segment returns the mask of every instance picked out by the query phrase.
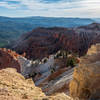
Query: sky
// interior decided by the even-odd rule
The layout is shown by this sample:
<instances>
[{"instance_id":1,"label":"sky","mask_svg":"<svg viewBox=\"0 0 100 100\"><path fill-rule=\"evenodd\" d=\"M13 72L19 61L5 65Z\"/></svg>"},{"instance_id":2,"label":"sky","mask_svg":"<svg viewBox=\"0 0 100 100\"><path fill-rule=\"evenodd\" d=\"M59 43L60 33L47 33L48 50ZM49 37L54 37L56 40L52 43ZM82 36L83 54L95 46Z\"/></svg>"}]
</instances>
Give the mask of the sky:
<instances>
[{"instance_id":1,"label":"sky","mask_svg":"<svg viewBox=\"0 0 100 100\"><path fill-rule=\"evenodd\" d=\"M100 18L100 0L0 0L0 16L15 17L20 17L37 16L54 17L72 17L89 18Z\"/></svg>"}]
</instances>

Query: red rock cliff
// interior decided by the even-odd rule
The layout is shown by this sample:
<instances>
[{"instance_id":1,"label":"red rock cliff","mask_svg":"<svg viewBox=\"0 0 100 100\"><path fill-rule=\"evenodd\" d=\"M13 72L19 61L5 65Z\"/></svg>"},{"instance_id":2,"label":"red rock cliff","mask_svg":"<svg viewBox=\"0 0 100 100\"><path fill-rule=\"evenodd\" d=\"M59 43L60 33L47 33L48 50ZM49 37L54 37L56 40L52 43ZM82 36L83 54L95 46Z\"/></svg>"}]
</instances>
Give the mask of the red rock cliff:
<instances>
[{"instance_id":1,"label":"red rock cliff","mask_svg":"<svg viewBox=\"0 0 100 100\"><path fill-rule=\"evenodd\" d=\"M80 55L78 56L83 56L87 52L89 47L93 44L100 42L100 24L93 23L93 24L82 27L73 28L67 29L69 28L56 28L58 27L50 28L39 28L35 29L30 32L23 35L12 47L14 50L21 54L24 52L26 52L26 57L32 59L40 59L51 54L55 53L59 50L63 49L67 51L75 52L76 53Z\"/></svg>"},{"instance_id":2,"label":"red rock cliff","mask_svg":"<svg viewBox=\"0 0 100 100\"><path fill-rule=\"evenodd\" d=\"M20 66L17 60L18 55L19 56L16 52L12 51L9 49L4 48L0 48L0 69L11 68L16 68L19 73L20 71Z\"/></svg>"}]
</instances>

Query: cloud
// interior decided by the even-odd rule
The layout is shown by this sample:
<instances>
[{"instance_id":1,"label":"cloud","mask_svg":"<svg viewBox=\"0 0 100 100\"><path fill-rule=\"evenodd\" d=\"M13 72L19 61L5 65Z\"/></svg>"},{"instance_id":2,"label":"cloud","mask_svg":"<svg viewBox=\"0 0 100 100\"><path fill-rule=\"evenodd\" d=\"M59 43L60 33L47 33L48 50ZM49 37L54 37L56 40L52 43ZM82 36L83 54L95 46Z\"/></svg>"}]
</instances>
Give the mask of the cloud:
<instances>
[{"instance_id":1,"label":"cloud","mask_svg":"<svg viewBox=\"0 0 100 100\"><path fill-rule=\"evenodd\" d=\"M21 11L25 14L26 12L26 16L29 15L34 16L32 15L41 16L57 17L99 17L100 15L99 10L100 12L100 0L1 0L0 3L0 8L1 6L9 9L17 9L15 10L21 12Z\"/></svg>"},{"instance_id":2,"label":"cloud","mask_svg":"<svg viewBox=\"0 0 100 100\"><path fill-rule=\"evenodd\" d=\"M10 9L15 9L19 6L18 5L14 4L13 5L9 5L8 2L0 2L0 7L4 7Z\"/></svg>"},{"instance_id":3,"label":"cloud","mask_svg":"<svg viewBox=\"0 0 100 100\"><path fill-rule=\"evenodd\" d=\"M63 1L61 0L39 0L40 2L47 3L51 3Z\"/></svg>"},{"instance_id":4,"label":"cloud","mask_svg":"<svg viewBox=\"0 0 100 100\"><path fill-rule=\"evenodd\" d=\"M57 10L62 9L66 9L80 7L81 6L80 2L78 3L79 2L75 2L69 3L71 2L65 2L65 0L59 0L59 2L55 3L57 2L49 3L40 2L40 0L35 1L37 0L29 0L31 1L27 0L21 0L21 4L27 7L28 9L33 10L38 10L45 9L52 10L59 9Z\"/></svg>"}]
</instances>

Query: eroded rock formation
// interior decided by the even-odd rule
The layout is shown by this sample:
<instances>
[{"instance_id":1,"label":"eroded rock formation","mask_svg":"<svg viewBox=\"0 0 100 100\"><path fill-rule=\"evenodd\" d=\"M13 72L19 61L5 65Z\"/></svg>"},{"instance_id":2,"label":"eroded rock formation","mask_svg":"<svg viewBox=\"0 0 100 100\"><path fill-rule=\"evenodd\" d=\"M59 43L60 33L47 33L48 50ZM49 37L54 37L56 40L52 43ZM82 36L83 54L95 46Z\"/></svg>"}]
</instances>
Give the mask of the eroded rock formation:
<instances>
[{"instance_id":1,"label":"eroded rock formation","mask_svg":"<svg viewBox=\"0 0 100 100\"><path fill-rule=\"evenodd\" d=\"M73 79L70 84L70 93L73 98L79 98L81 100L99 100L100 98L100 51L99 47L100 49L100 44L96 44L98 45L92 46L92 48L88 50L88 52L86 56L81 58L81 63L80 61L79 67L75 68L73 76Z\"/></svg>"},{"instance_id":2,"label":"eroded rock formation","mask_svg":"<svg viewBox=\"0 0 100 100\"><path fill-rule=\"evenodd\" d=\"M100 42L100 24L94 23L86 26L85 26L74 28L60 28L56 27L52 28L39 28L35 29L30 32L23 35L12 47L12 49L16 50L17 52L21 54L25 52L26 52L26 57L30 59L41 59L55 53L59 50L63 49L68 51L77 53L79 56L83 56L87 51L89 47L93 44L98 43Z\"/></svg>"},{"instance_id":3,"label":"eroded rock formation","mask_svg":"<svg viewBox=\"0 0 100 100\"><path fill-rule=\"evenodd\" d=\"M22 56L17 54L16 52L3 48L4 49L0 49L2 55L0 56L0 60L2 64L0 66L1 69L10 68L14 68L21 74L26 78L30 78L30 76L33 80L36 86L42 87L41 88L42 90L45 94L50 95L51 95L55 93L63 92L67 93L69 89L68 90L69 86L69 83L72 78L72 75L73 69L70 68L72 67L67 67L66 60L67 62L67 57L66 53L62 54L59 55L61 56L58 56L60 52L61 51L58 52L54 55L52 55L47 58L42 59L41 61L39 60L34 60L36 61L29 60L26 58ZM62 88L66 87L66 89L65 90Z\"/></svg>"},{"instance_id":4,"label":"eroded rock formation","mask_svg":"<svg viewBox=\"0 0 100 100\"><path fill-rule=\"evenodd\" d=\"M97 45L92 45L90 49L88 50L87 55L97 54L100 53L100 44L95 44Z\"/></svg>"},{"instance_id":5,"label":"eroded rock formation","mask_svg":"<svg viewBox=\"0 0 100 100\"><path fill-rule=\"evenodd\" d=\"M9 53L12 58L12 55L14 60L15 58L17 62L20 66L20 70L22 75L25 76L32 77L34 82L35 82L35 85L41 88L43 92L47 95L53 95L57 93L62 93L63 92L67 94L69 94L69 82L70 84L70 92L71 96L75 99L78 98L81 100L99 100L100 98L99 93L100 95L100 84L99 86L100 80L100 59L100 44L98 44L96 45L91 47L88 51L87 55L83 57L81 57L79 66L78 67L74 69L74 68L64 66L64 63L60 63L60 61L64 61L64 57L62 56L59 57L61 58L54 58L58 56L56 55L51 55L50 57L42 59L41 61L38 60L34 61L28 60L28 59L18 55L15 54L17 53ZM12 94L10 95L9 91L8 92L1 89L1 90L4 94L3 95L7 92L7 95L14 98L16 100L13 96L14 95L19 95L15 92L14 92L16 88L16 84L14 87L11 85L12 86L10 91L13 91ZM55 96L51 97L47 97L45 95L42 97L50 98L48 99L54 98L52 99L56 100L57 97ZM25 98L31 100L31 97L29 93L28 95L28 97L25 93ZM10 75L9 75L9 71L14 73L13 70L8 69L10 70L8 71L7 69L7 75L12 76ZM3 50L1 49L4 53L10 51L8 52L13 52L5 49ZM68 97L64 96L65 100L69 100ZM11 82L7 82L7 84L6 86L11 86L8 84ZM19 93L20 93L21 90L17 88ZM12 80L8 77L8 81ZM3 79L2 77L1 81L2 84ZM7 96L3 96L4 99ZM7 91L8 90L10 89L7 87ZM12 67L15 68L18 70L16 67ZM3 70L0 72L4 71L6 70ZM73 73L73 69L74 71L74 75ZM4 76L6 77L6 73ZM72 77L72 73L73 75L73 79ZM17 84L15 80L14 83L16 83ZM24 94L19 94L21 95L19 97L22 95ZM61 100L63 100L62 98L61 96ZM21 89L24 90L25 92L25 89ZM58 60L59 63L57 63ZM17 75L18 74L14 75L17 76ZM5 85L6 83L3 83ZM58 94L59 97L60 94ZM64 95L66 94L61 94ZM23 99L22 97L21 100ZM6 68L5 66L4 68ZM2 74L1 76L3 76ZM70 82L71 80L71 84ZM23 84L22 82L21 84ZM2 87L1 85L0 87ZM23 88L22 86L21 88ZM56 61L56 64L55 62ZM14 93L16 94L13 94Z\"/></svg>"},{"instance_id":6,"label":"eroded rock formation","mask_svg":"<svg viewBox=\"0 0 100 100\"><path fill-rule=\"evenodd\" d=\"M69 90L69 83L72 78L73 68L67 66L66 62L67 60L67 56L65 59L61 54L59 57L56 55L59 55L59 52L54 55L49 56L49 58L45 58L40 61L36 60L37 61L33 61L27 60L27 59L23 57L19 57L18 60L20 63L22 69L21 71L23 76L27 78L32 77L33 80L36 86L39 86L46 95L53 95L51 94L62 92L67 93Z\"/></svg>"},{"instance_id":7,"label":"eroded rock formation","mask_svg":"<svg viewBox=\"0 0 100 100\"><path fill-rule=\"evenodd\" d=\"M12 67L10 68L16 68L18 72L21 72L20 68L20 64L18 62L17 57L19 56L21 55L19 55L15 52L9 49L4 48L0 48L0 69L8 68Z\"/></svg>"}]
</instances>

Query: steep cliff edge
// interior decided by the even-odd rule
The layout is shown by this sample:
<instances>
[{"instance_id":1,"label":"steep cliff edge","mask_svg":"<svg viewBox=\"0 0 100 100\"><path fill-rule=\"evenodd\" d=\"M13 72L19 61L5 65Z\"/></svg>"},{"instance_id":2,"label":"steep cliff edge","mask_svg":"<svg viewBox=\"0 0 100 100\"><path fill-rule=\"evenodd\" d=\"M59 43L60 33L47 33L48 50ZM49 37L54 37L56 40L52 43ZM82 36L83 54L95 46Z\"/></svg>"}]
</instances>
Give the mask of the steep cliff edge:
<instances>
[{"instance_id":1,"label":"steep cliff edge","mask_svg":"<svg viewBox=\"0 0 100 100\"><path fill-rule=\"evenodd\" d=\"M21 70L20 65L18 62L17 57L20 56L20 55L13 51L9 49L4 48L0 48L0 69L9 68L16 68L18 72L21 72L20 68Z\"/></svg>"},{"instance_id":2,"label":"steep cliff edge","mask_svg":"<svg viewBox=\"0 0 100 100\"><path fill-rule=\"evenodd\" d=\"M81 100L100 100L100 44L99 44L92 46L88 51L87 55L81 58L81 63L80 61L79 67L75 68L73 76L73 79L70 84L70 93L73 98L79 98Z\"/></svg>"},{"instance_id":3,"label":"steep cliff edge","mask_svg":"<svg viewBox=\"0 0 100 100\"><path fill-rule=\"evenodd\" d=\"M55 96L48 96L50 97L45 96L45 95L41 90L40 88L36 87L31 79L25 80L25 79L21 74L17 73L15 69L9 68L5 69L0 70L0 100L72 100L71 98L63 93L54 95Z\"/></svg>"}]
</instances>

